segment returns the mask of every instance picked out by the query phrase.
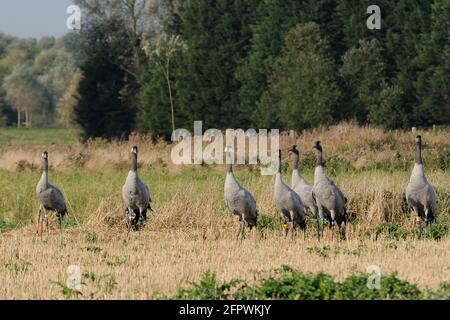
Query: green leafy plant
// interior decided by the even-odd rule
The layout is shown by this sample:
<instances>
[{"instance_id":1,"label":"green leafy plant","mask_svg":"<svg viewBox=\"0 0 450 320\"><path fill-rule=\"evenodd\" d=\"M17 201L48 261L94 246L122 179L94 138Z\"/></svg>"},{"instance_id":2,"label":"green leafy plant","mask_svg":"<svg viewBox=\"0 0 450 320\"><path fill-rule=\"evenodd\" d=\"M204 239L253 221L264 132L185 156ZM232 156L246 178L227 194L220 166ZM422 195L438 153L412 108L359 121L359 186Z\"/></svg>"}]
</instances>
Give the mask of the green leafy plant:
<instances>
[{"instance_id":1,"label":"green leafy plant","mask_svg":"<svg viewBox=\"0 0 450 320\"><path fill-rule=\"evenodd\" d=\"M273 270L270 275L262 279L253 286L248 285L245 281L235 279L219 283L214 273L207 272L198 282L191 283L190 287L179 289L173 298L178 299L241 299L245 300L260 299L305 300L370 300L391 299L395 300L408 299L445 299L449 297L450 291L450 284L442 283L437 291L428 290L420 291L415 285L397 278L395 273L380 277L380 289L372 289L368 286L369 274L358 274L349 276L342 282L335 281L333 277L324 273L312 274L306 274L295 270L286 265L278 269Z\"/></svg>"},{"instance_id":2,"label":"green leafy plant","mask_svg":"<svg viewBox=\"0 0 450 320\"><path fill-rule=\"evenodd\" d=\"M384 222L379 224L378 224L375 230L375 236L377 240L379 236L379 235L383 234L386 235L387 239L390 240L396 240L405 239L409 236L409 232L402 229L396 224L392 223Z\"/></svg>"},{"instance_id":3,"label":"green leafy plant","mask_svg":"<svg viewBox=\"0 0 450 320\"><path fill-rule=\"evenodd\" d=\"M82 292L81 291L69 288L65 282L61 281L54 281L52 282L61 288L61 292L66 299L72 299L77 298L82 295Z\"/></svg>"}]
</instances>

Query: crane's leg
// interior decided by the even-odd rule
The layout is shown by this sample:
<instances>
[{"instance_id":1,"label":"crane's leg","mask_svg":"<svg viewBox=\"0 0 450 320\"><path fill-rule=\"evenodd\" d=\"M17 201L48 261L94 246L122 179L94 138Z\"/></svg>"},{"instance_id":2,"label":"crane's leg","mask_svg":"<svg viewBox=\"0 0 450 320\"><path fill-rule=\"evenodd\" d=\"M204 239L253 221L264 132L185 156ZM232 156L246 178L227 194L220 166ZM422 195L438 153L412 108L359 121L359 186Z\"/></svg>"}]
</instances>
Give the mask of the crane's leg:
<instances>
[{"instance_id":1,"label":"crane's leg","mask_svg":"<svg viewBox=\"0 0 450 320\"><path fill-rule=\"evenodd\" d=\"M280 219L284 234L284 235L286 238L288 234L289 226L287 222L286 223L286 218L283 214L283 216L280 216Z\"/></svg>"},{"instance_id":2,"label":"crane's leg","mask_svg":"<svg viewBox=\"0 0 450 320\"><path fill-rule=\"evenodd\" d=\"M303 223L303 225L301 226L303 233L303 240L306 241L306 219Z\"/></svg>"},{"instance_id":3,"label":"crane's leg","mask_svg":"<svg viewBox=\"0 0 450 320\"><path fill-rule=\"evenodd\" d=\"M245 222L243 218L241 218L240 225L236 238L236 240L242 239L245 226Z\"/></svg>"},{"instance_id":4,"label":"crane's leg","mask_svg":"<svg viewBox=\"0 0 450 320\"><path fill-rule=\"evenodd\" d=\"M426 208L425 211L425 236L428 233L430 233L431 225L431 221L429 216L429 212L430 212L429 208Z\"/></svg>"},{"instance_id":5,"label":"crane's leg","mask_svg":"<svg viewBox=\"0 0 450 320\"><path fill-rule=\"evenodd\" d=\"M292 211L290 211L290 227L291 235L291 239L294 240L295 236L295 230L296 224L294 218L294 212Z\"/></svg>"},{"instance_id":6,"label":"crane's leg","mask_svg":"<svg viewBox=\"0 0 450 320\"><path fill-rule=\"evenodd\" d=\"M44 221L45 231L47 238L49 235L49 225L48 214L47 209L46 211L44 207Z\"/></svg>"},{"instance_id":7,"label":"crane's leg","mask_svg":"<svg viewBox=\"0 0 450 320\"><path fill-rule=\"evenodd\" d=\"M143 209L145 210L142 210L141 215L141 223L144 228L146 226L147 218L147 209Z\"/></svg>"},{"instance_id":8,"label":"crane's leg","mask_svg":"<svg viewBox=\"0 0 450 320\"><path fill-rule=\"evenodd\" d=\"M319 221L318 226L319 240L321 236L323 238L323 229L324 224L326 221L325 217L324 219L323 209L324 208L320 207L318 209L318 219Z\"/></svg>"},{"instance_id":9,"label":"crane's leg","mask_svg":"<svg viewBox=\"0 0 450 320\"><path fill-rule=\"evenodd\" d=\"M311 210L313 216L316 220L317 234L317 238L319 242L320 240L320 224L321 220L319 215L317 211L317 210L313 209L315 210Z\"/></svg>"},{"instance_id":10,"label":"crane's leg","mask_svg":"<svg viewBox=\"0 0 450 320\"><path fill-rule=\"evenodd\" d=\"M242 228L241 235L241 240L244 239L245 233L246 221L243 219L241 223L241 227L242 225L241 230Z\"/></svg>"},{"instance_id":11,"label":"crane's leg","mask_svg":"<svg viewBox=\"0 0 450 320\"><path fill-rule=\"evenodd\" d=\"M41 224L42 206L40 206L39 209L38 214L38 218L36 232L36 239L38 239L42 234Z\"/></svg>"},{"instance_id":12,"label":"crane's leg","mask_svg":"<svg viewBox=\"0 0 450 320\"><path fill-rule=\"evenodd\" d=\"M290 223L291 239L294 240L295 236L295 223L296 222L292 221Z\"/></svg>"},{"instance_id":13,"label":"crane's leg","mask_svg":"<svg viewBox=\"0 0 450 320\"><path fill-rule=\"evenodd\" d=\"M63 220L63 215L64 214L60 213L58 215L59 229L62 230L63 228L62 224Z\"/></svg>"},{"instance_id":14,"label":"crane's leg","mask_svg":"<svg viewBox=\"0 0 450 320\"><path fill-rule=\"evenodd\" d=\"M316 220L317 228L317 238L320 243L320 232L321 226L320 228L321 221L319 217L318 216Z\"/></svg>"},{"instance_id":15,"label":"crane's leg","mask_svg":"<svg viewBox=\"0 0 450 320\"><path fill-rule=\"evenodd\" d=\"M422 234L421 229L421 219L419 214L419 210L415 207L413 207L414 214L415 218L415 223L417 227L417 238L420 239Z\"/></svg>"},{"instance_id":16,"label":"crane's leg","mask_svg":"<svg viewBox=\"0 0 450 320\"><path fill-rule=\"evenodd\" d=\"M134 213L132 209L131 211L131 208L127 208L126 211L127 209L128 218L127 216L128 220L128 225L127 238L133 226Z\"/></svg>"},{"instance_id":17,"label":"crane's leg","mask_svg":"<svg viewBox=\"0 0 450 320\"><path fill-rule=\"evenodd\" d=\"M144 221L144 213L145 209L139 209L139 217L136 222L136 226L138 231L139 231L141 226L143 227L145 222Z\"/></svg>"}]
</instances>

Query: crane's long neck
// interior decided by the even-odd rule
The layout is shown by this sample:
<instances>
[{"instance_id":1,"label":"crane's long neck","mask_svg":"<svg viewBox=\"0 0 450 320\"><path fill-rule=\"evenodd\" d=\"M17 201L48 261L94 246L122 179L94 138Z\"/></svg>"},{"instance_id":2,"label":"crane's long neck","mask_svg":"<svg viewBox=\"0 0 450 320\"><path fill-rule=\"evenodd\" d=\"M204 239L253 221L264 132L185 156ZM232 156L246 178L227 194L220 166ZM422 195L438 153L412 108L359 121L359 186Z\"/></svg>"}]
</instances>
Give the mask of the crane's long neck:
<instances>
[{"instance_id":1,"label":"crane's long neck","mask_svg":"<svg viewBox=\"0 0 450 320\"><path fill-rule=\"evenodd\" d=\"M136 172L137 172L137 155L136 153L132 153L131 169L131 171Z\"/></svg>"},{"instance_id":2,"label":"crane's long neck","mask_svg":"<svg viewBox=\"0 0 450 320\"><path fill-rule=\"evenodd\" d=\"M281 174L281 153L278 154L277 169L277 173Z\"/></svg>"},{"instance_id":3,"label":"crane's long neck","mask_svg":"<svg viewBox=\"0 0 450 320\"><path fill-rule=\"evenodd\" d=\"M416 143L416 147L415 162L417 164L422 164L422 147L421 142L417 142L419 143Z\"/></svg>"},{"instance_id":4,"label":"crane's long neck","mask_svg":"<svg viewBox=\"0 0 450 320\"><path fill-rule=\"evenodd\" d=\"M322 152L321 150L317 150L316 153L316 167L323 166L323 157Z\"/></svg>"},{"instance_id":5,"label":"crane's long neck","mask_svg":"<svg viewBox=\"0 0 450 320\"><path fill-rule=\"evenodd\" d=\"M298 170L299 168L299 155L295 153L293 153L293 170Z\"/></svg>"},{"instance_id":6,"label":"crane's long neck","mask_svg":"<svg viewBox=\"0 0 450 320\"><path fill-rule=\"evenodd\" d=\"M41 178L41 183L45 184L46 186L48 183L48 159L43 158L43 172Z\"/></svg>"},{"instance_id":7,"label":"crane's long neck","mask_svg":"<svg viewBox=\"0 0 450 320\"><path fill-rule=\"evenodd\" d=\"M227 151L226 154L226 161L227 173L232 173L232 161L231 152Z\"/></svg>"}]
</instances>

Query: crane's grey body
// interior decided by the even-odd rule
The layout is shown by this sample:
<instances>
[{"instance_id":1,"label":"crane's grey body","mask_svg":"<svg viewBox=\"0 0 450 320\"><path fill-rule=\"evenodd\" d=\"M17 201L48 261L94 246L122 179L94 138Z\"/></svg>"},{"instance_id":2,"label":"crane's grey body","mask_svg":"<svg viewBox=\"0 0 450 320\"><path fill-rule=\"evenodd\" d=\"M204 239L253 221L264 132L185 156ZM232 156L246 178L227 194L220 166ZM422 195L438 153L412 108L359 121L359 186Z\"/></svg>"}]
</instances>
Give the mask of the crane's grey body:
<instances>
[{"instance_id":1,"label":"crane's grey body","mask_svg":"<svg viewBox=\"0 0 450 320\"><path fill-rule=\"evenodd\" d=\"M44 210L54 211L59 214L65 214L67 210L63 194L58 188L52 185L46 181L48 179L43 175L37 186L36 191L38 199L39 199L40 205Z\"/></svg>"},{"instance_id":2,"label":"crane's grey body","mask_svg":"<svg viewBox=\"0 0 450 320\"><path fill-rule=\"evenodd\" d=\"M256 201L251 193L240 185L233 174L231 160L231 148L227 146L226 150L227 168L227 172L224 187L224 196L225 202L229 210L234 214L239 216L240 224L240 228L236 238L243 237L244 230L246 225L251 229L257 225L258 211L256 207Z\"/></svg>"},{"instance_id":3,"label":"crane's grey body","mask_svg":"<svg viewBox=\"0 0 450 320\"><path fill-rule=\"evenodd\" d=\"M306 224L306 218L305 209L302 200L299 195L284 182L281 175L281 152L282 151L278 150L278 154L277 171L275 179L274 190L274 199L276 208L278 211L282 220L290 223L290 229L292 233L292 236L294 236L294 232L297 225L299 225L305 232ZM286 236L289 230L285 227L285 234Z\"/></svg>"},{"instance_id":4,"label":"crane's grey body","mask_svg":"<svg viewBox=\"0 0 450 320\"><path fill-rule=\"evenodd\" d=\"M314 175L313 196L318 208L319 216L323 219L328 220L330 228L336 223L340 229L342 222L346 223L347 214L345 206L346 204L346 199L341 191L332 180L327 177L325 171L323 164L322 152L322 148L319 141L317 141L314 147L317 151L316 160L316 165Z\"/></svg>"},{"instance_id":5,"label":"crane's grey body","mask_svg":"<svg viewBox=\"0 0 450 320\"><path fill-rule=\"evenodd\" d=\"M309 184L299 173L298 169L294 169L292 173L292 188L300 197L302 201L304 206L308 208L315 217L318 213L318 209L312 194L313 189L313 185Z\"/></svg>"},{"instance_id":6,"label":"crane's grey body","mask_svg":"<svg viewBox=\"0 0 450 320\"><path fill-rule=\"evenodd\" d=\"M408 184L406 190L406 198L408 205L414 212L418 218L429 224L435 219L436 211L436 195L434 189L428 181L425 175L423 165L421 151L422 148L421 137L417 135L416 140L416 151L415 164Z\"/></svg>"},{"instance_id":7,"label":"crane's grey body","mask_svg":"<svg viewBox=\"0 0 450 320\"><path fill-rule=\"evenodd\" d=\"M64 197L62 193L59 189L48 182L48 154L45 150L42 155L43 161L43 172L39 181L36 187L36 194L39 201L39 208L38 223L37 236L41 233L40 229L44 221L47 233L48 233L48 216L47 211L55 211L61 226L62 220L67 212L67 209ZM45 220L41 220L42 211L44 214L44 219Z\"/></svg>"},{"instance_id":8,"label":"crane's grey body","mask_svg":"<svg viewBox=\"0 0 450 320\"><path fill-rule=\"evenodd\" d=\"M138 175L137 168L137 147L132 147L132 164L124 185L122 189L122 195L123 201L127 209L130 220L132 220L131 226L137 228L139 221L147 221L147 210L152 210L151 205L151 199L149 190L148 186L141 181Z\"/></svg>"},{"instance_id":9,"label":"crane's grey body","mask_svg":"<svg viewBox=\"0 0 450 320\"><path fill-rule=\"evenodd\" d=\"M318 209L312 194L313 185L308 183L302 176L299 172L299 152L297 146L293 146L291 150L293 157L293 168L291 182L292 188L300 197L305 207L309 208L314 217L318 214Z\"/></svg>"},{"instance_id":10,"label":"crane's grey body","mask_svg":"<svg viewBox=\"0 0 450 320\"><path fill-rule=\"evenodd\" d=\"M317 236L320 241L320 227L319 222L318 208L312 193L313 189L313 185L308 183L302 176L299 172L299 159L300 153L297 146L295 144L290 151L292 153L293 161L293 168L291 182L292 188L300 197L305 208L308 208L311 212L312 216L317 220Z\"/></svg>"}]
</instances>

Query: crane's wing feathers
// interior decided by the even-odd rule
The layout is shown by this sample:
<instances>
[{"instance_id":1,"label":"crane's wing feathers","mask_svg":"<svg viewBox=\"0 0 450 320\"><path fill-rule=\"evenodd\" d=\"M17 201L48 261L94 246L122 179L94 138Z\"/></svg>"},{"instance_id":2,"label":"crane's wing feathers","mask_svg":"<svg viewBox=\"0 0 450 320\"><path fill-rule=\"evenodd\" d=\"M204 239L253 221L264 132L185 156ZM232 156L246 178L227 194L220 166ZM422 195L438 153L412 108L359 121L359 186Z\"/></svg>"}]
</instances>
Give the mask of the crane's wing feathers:
<instances>
[{"instance_id":1,"label":"crane's wing feathers","mask_svg":"<svg viewBox=\"0 0 450 320\"><path fill-rule=\"evenodd\" d=\"M42 206L47 210L51 210L56 211L61 213L63 212L67 212L67 210L64 197L62 193L58 188L54 186L49 184L48 188L40 193L39 195L39 199Z\"/></svg>"}]
</instances>

